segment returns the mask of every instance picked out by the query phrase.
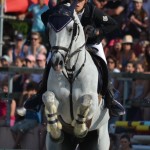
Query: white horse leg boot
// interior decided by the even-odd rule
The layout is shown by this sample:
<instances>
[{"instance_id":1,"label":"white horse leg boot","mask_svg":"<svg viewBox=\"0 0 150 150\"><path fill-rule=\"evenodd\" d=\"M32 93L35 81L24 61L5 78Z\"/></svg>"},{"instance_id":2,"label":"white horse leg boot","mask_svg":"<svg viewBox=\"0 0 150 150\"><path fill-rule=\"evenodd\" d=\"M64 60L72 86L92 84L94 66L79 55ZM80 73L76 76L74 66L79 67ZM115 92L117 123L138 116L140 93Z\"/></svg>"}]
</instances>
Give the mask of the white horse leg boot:
<instances>
[{"instance_id":1,"label":"white horse leg boot","mask_svg":"<svg viewBox=\"0 0 150 150\"><path fill-rule=\"evenodd\" d=\"M83 98L83 103L78 107L77 111L77 115L74 126L74 133L76 137L81 138L85 137L87 135L88 129L86 125L86 123L87 119L91 104L92 104L92 97L89 95L84 95Z\"/></svg>"},{"instance_id":2,"label":"white horse leg boot","mask_svg":"<svg viewBox=\"0 0 150 150\"><path fill-rule=\"evenodd\" d=\"M55 100L56 101L54 93L50 92L51 91L47 91L43 94L42 98L45 105L45 111L47 119L47 130L50 134L52 140L58 143L61 143L62 142L64 138L61 130L62 129L62 125L61 124L58 120L57 115L57 108L55 104Z\"/></svg>"}]
</instances>

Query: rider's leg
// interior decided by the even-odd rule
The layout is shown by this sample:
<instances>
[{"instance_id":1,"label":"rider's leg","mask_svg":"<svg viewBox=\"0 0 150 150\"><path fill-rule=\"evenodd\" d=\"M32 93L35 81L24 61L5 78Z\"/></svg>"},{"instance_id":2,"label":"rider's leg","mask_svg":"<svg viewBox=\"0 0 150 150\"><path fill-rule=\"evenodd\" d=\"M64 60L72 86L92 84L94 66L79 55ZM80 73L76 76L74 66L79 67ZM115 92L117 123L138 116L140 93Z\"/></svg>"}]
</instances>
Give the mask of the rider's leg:
<instances>
[{"instance_id":1,"label":"rider's leg","mask_svg":"<svg viewBox=\"0 0 150 150\"><path fill-rule=\"evenodd\" d=\"M51 56L51 53L49 53L47 60L47 61L44 71L43 75L42 80L39 84L39 89L36 95L33 96L26 100L25 104L24 105L25 108L28 109L34 109L38 107L38 110L43 103L42 99L42 95L47 89L47 84L48 76L51 66L50 60Z\"/></svg>"},{"instance_id":2,"label":"rider's leg","mask_svg":"<svg viewBox=\"0 0 150 150\"><path fill-rule=\"evenodd\" d=\"M109 108L110 112L111 115L116 116L124 115L125 114L125 110L123 106L116 100L114 98L114 93L113 89L114 89L112 84L110 80L110 79L109 77L108 86L108 87L105 98L106 102L106 107ZM103 59L106 63L107 64L106 58L104 52L103 48L101 43L96 45L92 45L93 48L97 49L96 55L97 55Z\"/></svg>"}]
</instances>

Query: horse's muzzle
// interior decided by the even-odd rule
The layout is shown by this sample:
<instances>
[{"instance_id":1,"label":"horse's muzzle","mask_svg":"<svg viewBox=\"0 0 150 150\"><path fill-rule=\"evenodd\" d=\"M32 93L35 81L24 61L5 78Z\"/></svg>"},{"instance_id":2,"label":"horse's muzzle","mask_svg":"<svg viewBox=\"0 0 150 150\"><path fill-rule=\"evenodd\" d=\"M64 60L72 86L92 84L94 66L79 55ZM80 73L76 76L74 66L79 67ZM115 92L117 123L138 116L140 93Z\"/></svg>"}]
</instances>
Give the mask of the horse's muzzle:
<instances>
[{"instance_id":1,"label":"horse's muzzle","mask_svg":"<svg viewBox=\"0 0 150 150\"><path fill-rule=\"evenodd\" d=\"M63 70L64 66L64 62L63 57L59 54L61 53L57 53L57 52L52 55L51 63L52 61L52 66L55 71L60 72Z\"/></svg>"}]
</instances>

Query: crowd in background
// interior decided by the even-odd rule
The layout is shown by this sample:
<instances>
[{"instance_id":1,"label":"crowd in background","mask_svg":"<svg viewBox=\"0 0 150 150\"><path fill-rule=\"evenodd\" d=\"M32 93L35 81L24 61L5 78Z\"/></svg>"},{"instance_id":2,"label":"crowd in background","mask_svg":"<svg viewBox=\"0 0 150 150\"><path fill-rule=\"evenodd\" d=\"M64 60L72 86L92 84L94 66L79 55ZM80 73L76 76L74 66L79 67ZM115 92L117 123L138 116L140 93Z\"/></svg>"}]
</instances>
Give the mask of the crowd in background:
<instances>
[{"instance_id":1,"label":"crowd in background","mask_svg":"<svg viewBox=\"0 0 150 150\"><path fill-rule=\"evenodd\" d=\"M102 10L113 18L118 22L118 29L109 35L106 35L106 38L102 40L104 50L107 60L107 65L110 72L116 72L141 73L150 74L150 0L120 0L116 1L102 0L91 0L90 2L97 7ZM21 33L18 32L15 36L14 41L9 41L15 44L12 46L8 46L8 48L2 51L4 53L0 59L0 67L5 67L14 66L18 67L39 68L45 68L46 59L49 49L47 42L47 38L44 27L41 23L40 17L41 13L47 10L49 8L43 2L45 0L39 0L39 3L34 5L30 6L27 14L17 15L18 19L25 19L28 15L29 12L32 13L33 18L33 22L32 27L30 34L26 37ZM128 96L127 101L150 100L150 84L148 80L138 80L131 80L127 82L128 90ZM28 90L28 84L34 82L34 84L39 83L42 78L42 74L18 74L16 73L13 78L13 92L20 92L26 95ZM127 110L127 120L149 120L149 109L133 106ZM23 106L23 102L19 102L22 100L12 100L11 109L10 126L14 126L16 118L16 109ZM0 88L1 92L8 92L8 74L0 72ZM115 87L119 92L118 98L122 104L124 85L123 81L119 81L115 79L111 79ZM0 110L0 120L7 113ZM0 107L6 107L6 105L0 98ZM8 41L3 45L7 48Z\"/></svg>"}]
</instances>

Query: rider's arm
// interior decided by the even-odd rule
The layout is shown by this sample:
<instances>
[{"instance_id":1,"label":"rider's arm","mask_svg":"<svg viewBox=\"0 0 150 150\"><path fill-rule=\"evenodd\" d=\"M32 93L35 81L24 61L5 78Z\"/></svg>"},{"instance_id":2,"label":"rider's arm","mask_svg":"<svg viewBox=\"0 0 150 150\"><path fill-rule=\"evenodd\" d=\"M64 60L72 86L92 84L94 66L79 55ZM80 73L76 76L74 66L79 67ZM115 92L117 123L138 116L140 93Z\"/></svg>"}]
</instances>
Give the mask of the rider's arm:
<instances>
[{"instance_id":1,"label":"rider's arm","mask_svg":"<svg viewBox=\"0 0 150 150\"><path fill-rule=\"evenodd\" d=\"M94 21L97 28L99 28L100 32L104 34L105 35L109 33L110 33L116 29L117 29L118 25L116 21L108 15L101 10L97 8L95 8L93 17L93 21Z\"/></svg>"}]
</instances>

